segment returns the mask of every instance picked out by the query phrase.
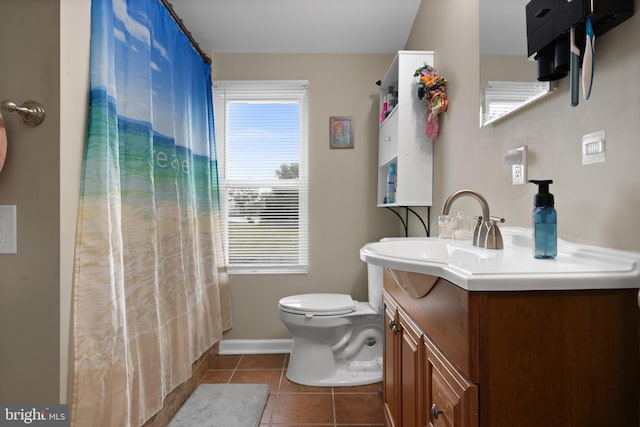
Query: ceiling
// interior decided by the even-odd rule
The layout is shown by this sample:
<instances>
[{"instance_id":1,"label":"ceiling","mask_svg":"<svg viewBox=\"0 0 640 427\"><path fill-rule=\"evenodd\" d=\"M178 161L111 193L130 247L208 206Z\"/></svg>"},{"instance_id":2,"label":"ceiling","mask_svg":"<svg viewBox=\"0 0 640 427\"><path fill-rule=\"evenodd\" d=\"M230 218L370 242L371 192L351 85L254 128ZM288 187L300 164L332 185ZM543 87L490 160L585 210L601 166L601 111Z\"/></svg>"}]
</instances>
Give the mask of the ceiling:
<instances>
[{"instance_id":1,"label":"ceiling","mask_svg":"<svg viewBox=\"0 0 640 427\"><path fill-rule=\"evenodd\" d=\"M202 49L209 52L234 53L394 53L404 48L422 0L169 0L175 10Z\"/></svg>"},{"instance_id":2,"label":"ceiling","mask_svg":"<svg viewBox=\"0 0 640 427\"><path fill-rule=\"evenodd\" d=\"M405 48L406 43L422 0L168 0L202 49L209 52L234 53L394 53ZM525 16L524 11L527 0L480 0L480 49L483 54L526 54Z\"/></svg>"}]
</instances>

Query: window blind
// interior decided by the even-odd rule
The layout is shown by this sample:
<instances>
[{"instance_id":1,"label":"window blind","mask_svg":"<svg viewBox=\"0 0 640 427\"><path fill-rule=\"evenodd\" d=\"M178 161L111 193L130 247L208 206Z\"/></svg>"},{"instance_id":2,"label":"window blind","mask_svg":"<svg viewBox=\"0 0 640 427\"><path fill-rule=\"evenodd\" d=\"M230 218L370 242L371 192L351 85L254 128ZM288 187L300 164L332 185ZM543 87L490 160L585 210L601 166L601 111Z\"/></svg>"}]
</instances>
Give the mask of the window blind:
<instances>
[{"instance_id":1,"label":"window blind","mask_svg":"<svg viewBox=\"0 0 640 427\"><path fill-rule=\"evenodd\" d=\"M223 210L226 254L230 273L306 273L308 268L308 172L307 168L308 122L308 85L306 81L216 81L213 85L216 139Z\"/></svg>"},{"instance_id":2,"label":"window blind","mask_svg":"<svg viewBox=\"0 0 640 427\"><path fill-rule=\"evenodd\" d=\"M524 82L502 81L488 81L484 93L484 106L485 104L484 119L485 122L502 116L510 112L518 109L535 99L545 95L549 89L549 82Z\"/></svg>"}]
</instances>

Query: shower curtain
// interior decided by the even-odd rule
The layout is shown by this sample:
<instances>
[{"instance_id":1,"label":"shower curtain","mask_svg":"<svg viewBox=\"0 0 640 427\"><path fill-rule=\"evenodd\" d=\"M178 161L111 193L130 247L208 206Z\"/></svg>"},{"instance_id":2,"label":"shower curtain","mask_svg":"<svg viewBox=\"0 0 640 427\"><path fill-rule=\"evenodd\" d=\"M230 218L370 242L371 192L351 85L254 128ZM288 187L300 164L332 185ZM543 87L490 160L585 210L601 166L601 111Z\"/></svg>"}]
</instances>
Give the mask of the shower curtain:
<instances>
[{"instance_id":1,"label":"shower curtain","mask_svg":"<svg viewBox=\"0 0 640 427\"><path fill-rule=\"evenodd\" d=\"M77 426L140 426L161 408L165 395L190 377L192 363L222 337L223 331L231 327L230 298L221 239L211 91L211 69L196 52L159 0L93 0L92 9L89 131L84 156L76 245L74 288L74 342L75 360L72 423Z\"/></svg>"}]
</instances>

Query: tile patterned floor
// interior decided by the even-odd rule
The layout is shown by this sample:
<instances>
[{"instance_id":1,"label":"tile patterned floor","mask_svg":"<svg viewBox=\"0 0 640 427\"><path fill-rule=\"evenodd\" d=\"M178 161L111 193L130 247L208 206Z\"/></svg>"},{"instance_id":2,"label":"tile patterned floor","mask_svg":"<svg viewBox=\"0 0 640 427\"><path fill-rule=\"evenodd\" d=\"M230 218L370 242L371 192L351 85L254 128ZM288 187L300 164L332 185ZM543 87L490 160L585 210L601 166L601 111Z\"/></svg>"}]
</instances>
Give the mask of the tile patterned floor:
<instances>
[{"instance_id":1,"label":"tile patterned floor","mask_svg":"<svg viewBox=\"0 0 640 427\"><path fill-rule=\"evenodd\" d=\"M270 393L261 422L260 427L334 427L383 426L384 422L382 406L382 398L379 392L381 383L363 386L347 387L312 387L299 385L291 382L285 376L288 359L287 354L270 354L268 355L221 355L215 357L211 362L208 370L202 379L202 383L264 383L270 386Z\"/></svg>"}]
</instances>

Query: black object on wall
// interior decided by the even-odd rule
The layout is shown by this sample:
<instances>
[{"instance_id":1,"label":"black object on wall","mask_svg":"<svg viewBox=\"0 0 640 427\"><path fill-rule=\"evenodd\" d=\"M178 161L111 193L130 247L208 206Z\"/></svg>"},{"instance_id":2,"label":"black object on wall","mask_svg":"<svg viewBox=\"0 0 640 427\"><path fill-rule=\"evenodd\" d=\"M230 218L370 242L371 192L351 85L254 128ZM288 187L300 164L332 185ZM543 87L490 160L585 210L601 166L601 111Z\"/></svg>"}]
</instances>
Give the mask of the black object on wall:
<instances>
[{"instance_id":1,"label":"black object on wall","mask_svg":"<svg viewBox=\"0 0 640 427\"><path fill-rule=\"evenodd\" d=\"M527 41L528 57L534 55L538 63L538 80L543 81L556 80L567 76L569 52L568 34L571 27L576 27L576 40L578 48L583 52L585 37L585 19L590 15L592 22L596 39L607 31L613 28L632 16L634 12L633 0L531 0L526 6Z\"/></svg>"}]
</instances>

